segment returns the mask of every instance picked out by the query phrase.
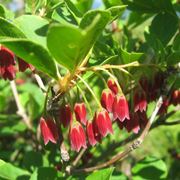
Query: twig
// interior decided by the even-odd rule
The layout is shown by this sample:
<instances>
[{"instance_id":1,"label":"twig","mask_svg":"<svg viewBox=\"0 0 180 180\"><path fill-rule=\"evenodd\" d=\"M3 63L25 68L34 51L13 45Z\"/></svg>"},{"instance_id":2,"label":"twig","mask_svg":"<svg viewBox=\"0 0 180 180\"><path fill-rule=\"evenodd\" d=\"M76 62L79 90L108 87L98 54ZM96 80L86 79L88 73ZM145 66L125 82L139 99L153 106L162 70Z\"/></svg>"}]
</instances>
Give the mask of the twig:
<instances>
[{"instance_id":1,"label":"twig","mask_svg":"<svg viewBox=\"0 0 180 180\"><path fill-rule=\"evenodd\" d=\"M158 125L166 125L164 126L175 125L180 124L180 120L176 120L176 121L169 122L165 122L161 124Z\"/></svg>"},{"instance_id":2,"label":"twig","mask_svg":"<svg viewBox=\"0 0 180 180\"><path fill-rule=\"evenodd\" d=\"M95 160L93 157L93 161L89 164L91 165L94 163L92 162L97 162L101 160L103 155L104 156L107 158L109 155L113 155L112 154L116 148L120 147L129 143L137 138L137 134L132 134L132 135L124 139L119 142L118 142L111 144L111 148L107 149L107 150L102 152L102 155L98 157ZM174 121L167 124L166 120L177 111L172 111L170 112L164 116L162 118L161 116L159 117L158 118L152 125L149 131L154 129L155 128L159 126L166 125L171 125L180 124L180 122L178 121Z\"/></svg>"},{"instance_id":3,"label":"twig","mask_svg":"<svg viewBox=\"0 0 180 180\"><path fill-rule=\"evenodd\" d=\"M72 164L72 166L76 166L79 161L83 155L85 153L86 149L82 149L81 151L75 159Z\"/></svg>"},{"instance_id":4,"label":"twig","mask_svg":"<svg viewBox=\"0 0 180 180\"><path fill-rule=\"evenodd\" d=\"M43 82L41 78L38 74L34 73L33 74L33 75L38 84L39 88L40 87L43 92L46 92L46 89Z\"/></svg>"},{"instance_id":5,"label":"twig","mask_svg":"<svg viewBox=\"0 0 180 180\"><path fill-rule=\"evenodd\" d=\"M153 122L154 121L157 114L163 102L162 95L157 102L157 103L149 121L148 122L145 128L139 137L133 141L133 143L129 146L122 152L121 152L116 155L110 160L99 165L87 168L77 169L70 169L70 173L76 173L89 172L109 166L115 163L115 162L120 160L124 158L132 151L139 147L144 140Z\"/></svg>"},{"instance_id":6,"label":"twig","mask_svg":"<svg viewBox=\"0 0 180 180\"><path fill-rule=\"evenodd\" d=\"M22 117L23 122L27 125L28 129L32 129L32 124L31 126L30 120L25 111L22 105L21 105L19 97L16 86L14 79L13 81L10 81L10 85L13 93L13 97L14 96L18 111L17 112L18 115Z\"/></svg>"}]
</instances>

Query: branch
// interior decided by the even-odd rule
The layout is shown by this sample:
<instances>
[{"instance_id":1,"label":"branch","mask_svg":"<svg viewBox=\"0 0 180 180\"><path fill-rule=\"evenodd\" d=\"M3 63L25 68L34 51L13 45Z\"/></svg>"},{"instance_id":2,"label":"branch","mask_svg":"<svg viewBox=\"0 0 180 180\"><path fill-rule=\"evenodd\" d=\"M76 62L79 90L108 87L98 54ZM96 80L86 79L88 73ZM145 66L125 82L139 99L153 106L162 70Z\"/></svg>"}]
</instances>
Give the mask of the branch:
<instances>
[{"instance_id":1,"label":"branch","mask_svg":"<svg viewBox=\"0 0 180 180\"><path fill-rule=\"evenodd\" d=\"M22 117L23 122L25 123L28 128L28 129L32 129L32 124L31 126L30 120L25 111L25 110L21 104L20 101L16 86L14 79L13 81L10 81L10 85L13 93L13 97L14 96L18 111L17 112L18 115Z\"/></svg>"},{"instance_id":2,"label":"branch","mask_svg":"<svg viewBox=\"0 0 180 180\"><path fill-rule=\"evenodd\" d=\"M79 161L83 155L85 153L86 149L82 149L81 151L75 159L72 164L72 166L76 166Z\"/></svg>"},{"instance_id":3,"label":"branch","mask_svg":"<svg viewBox=\"0 0 180 180\"><path fill-rule=\"evenodd\" d=\"M102 156L105 156L106 158L110 156L111 154L112 156L112 154L116 148L123 146L129 143L137 138L137 134L132 134L132 135L124 139L119 142L118 142L111 144L111 148L110 148L105 151L103 151L101 156L97 157L97 158L90 162L90 165L92 165L95 161L98 162L102 159ZM180 122L178 121L174 121L169 123L169 121L167 124L166 120L175 113L176 113L176 111L172 111L170 112L164 116L163 117L159 116L156 121L156 122L153 123L149 131L154 129L155 128L156 128L163 125L171 125L180 124ZM85 166L86 168L86 165Z\"/></svg>"},{"instance_id":4,"label":"branch","mask_svg":"<svg viewBox=\"0 0 180 180\"><path fill-rule=\"evenodd\" d=\"M123 151L114 156L112 159L99 165L87 168L77 169L70 169L70 173L75 173L90 172L103 168L104 168L113 164L117 161L118 161L124 158L131 152L139 147L144 140L147 134L148 133L151 126L163 102L162 95L157 102L154 110L145 128L142 132L140 136L134 140L132 144L129 146ZM69 170L69 169L70 168L66 169Z\"/></svg>"},{"instance_id":5,"label":"branch","mask_svg":"<svg viewBox=\"0 0 180 180\"><path fill-rule=\"evenodd\" d=\"M35 79L36 80L39 87L40 87L43 92L46 92L46 89L43 82L41 78L38 74L34 73L33 74L33 75Z\"/></svg>"}]
</instances>

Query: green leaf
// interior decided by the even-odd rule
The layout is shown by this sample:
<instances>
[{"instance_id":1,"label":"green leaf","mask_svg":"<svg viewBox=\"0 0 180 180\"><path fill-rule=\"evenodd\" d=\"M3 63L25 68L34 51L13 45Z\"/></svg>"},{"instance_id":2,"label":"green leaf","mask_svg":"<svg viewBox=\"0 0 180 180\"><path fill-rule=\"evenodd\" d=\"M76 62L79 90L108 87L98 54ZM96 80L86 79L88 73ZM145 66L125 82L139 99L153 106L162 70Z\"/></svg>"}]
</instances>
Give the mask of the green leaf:
<instances>
[{"instance_id":1,"label":"green leaf","mask_svg":"<svg viewBox=\"0 0 180 180\"><path fill-rule=\"evenodd\" d=\"M74 26L70 26L60 25L59 26L55 26L51 28L50 29L47 38L47 45L50 51L55 58L57 62L72 71L78 64L78 63L82 58L80 55L81 48L83 41L85 35L81 32L81 30Z\"/></svg>"},{"instance_id":2,"label":"green leaf","mask_svg":"<svg viewBox=\"0 0 180 180\"><path fill-rule=\"evenodd\" d=\"M8 21L0 17L0 22L1 26L0 31L0 37L5 37L20 38L25 38L25 36L21 30L16 26Z\"/></svg>"},{"instance_id":3,"label":"green leaf","mask_svg":"<svg viewBox=\"0 0 180 180\"><path fill-rule=\"evenodd\" d=\"M23 160L23 167L25 167L27 169L32 171L33 170L35 169L33 168L40 167L43 165L43 161L42 154L40 152L28 151L30 152L26 152L24 155Z\"/></svg>"},{"instance_id":4,"label":"green leaf","mask_svg":"<svg viewBox=\"0 0 180 180\"><path fill-rule=\"evenodd\" d=\"M14 20L14 24L16 24L26 36L28 39L42 45L45 47L46 47L46 35L48 28L48 26L49 22L45 19L42 18L38 16L32 15L22 15Z\"/></svg>"},{"instance_id":5,"label":"green leaf","mask_svg":"<svg viewBox=\"0 0 180 180\"><path fill-rule=\"evenodd\" d=\"M144 54L145 53L135 52L130 53L122 49L120 49L120 56L124 64L130 63L134 61L139 61Z\"/></svg>"},{"instance_id":6,"label":"green leaf","mask_svg":"<svg viewBox=\"0 0 180 180\"><path fill-rule=\"evenodd\" d=\"M85 180L96 180L94 179L101 180L110 180L112 174L114 170L114 167L110 168L108 168L100 170L96 171L98 172L94 172L85 178L87 179Z\"/></svg>"},{"instance_id":7,"label":"green leaf","mask_svg":"<svg viewBox=\"0 0 180 180\"><path fill-rule=\"evenodd\" d=\"M42 7L46 5L46 1L48 0L26 0L25 3L26 1L25 5L25 9L26 13L30 13L34 14Z\"/></svg>"},{"instance_id":8,"label":"green leaf","mask_svg":"<svg viewBox=\"0 0 180 180\"><path fill-rule=\"evenodd\" d=\"M67 4L64 2L60 2L56 7L53 12L51 18L52 16L52 19L59 22L60 23L65 25L66 24L73 24L77 25L77 20L71 12L67 7Z\"/></svg>"},{"instance_id":9,"label":"green leaf","mask_svg":"<svg viewBox=\"0 0 180 180\"><path fill-rule=\"evenodd\" d=\"M57 79L57 76L56 67L53 59L47 50L40 45L28 40L24 39L10 39L12 38L6 39L2 38L1 40L0 38L0 43L4 45L11 50L19 57L23 59L27 62L31 64L41 71L56 79Z\"/></svg>"},{"instance_id":10,"label":"green leaf","mask_svg":"<svg viewBox=\"0 0 180 180\"><path fill-rule=\"evenodd\" d=\"M65 0L65 4L66 2L68 9L72 12L70 13L75 14L73 15L79 18L83 17L82 16L82 14L70 0Z\"/></svg>"},{"instance_id":11,"label":"green leaf","mask_svg":"<svg viewBox=\"0 0 180 180\"><path fill-rule=\"evenodd\" d=\"M4 6L0 5L0 17L6 18L4 17L6 17L5 14L5 10Z\"/></svg>"},{"instance_id":12,"label":"green leaf","mask_svg":"<svg viewBox=\"0 0 180 180\"><path fill-rule=\"evenodd\" d=\"M18 178L22 177L26 177L30 175L29 172L22 169L16 167L9 163L7 163L2 160L0 160L0 177L5 179L12 180L16 180Z\"/></svg>"},{"instance_id":13,"label":"green leaf","mask_svg":"<svg viewBox=\"0 0 180 180\"><path fill-rule=\"evenodd\" d=\"M55 168L45 167L41 167L39 168L31 175L30 180L53 180L57 178L57 170L56 172Z\"/></svg>"},{"instance_id":14,"label":"green leaf","mask_svg":"<svg viewBox=\"0 0 180 180\"><path fill-rule=\"evenodd\" d=\"M14 13L11 11L10 11L4 7L4 6L0 4L0 17L8 19L13 19L14 17Z\"/></svg>"},{"instance_id":15,"label":"green leaf","mask_svg":"<svg viewBox=\"0 0 180 180\"><path fill-rule=\"evenodd\" d=\"M167 57L167 64L170 65L174 65L180 62L180 51L176 51L174 52Z\"/></svg>"},{"instance_id":16,"label":"green leaf","mask_svg":"<svg viewBox=\"0 0 180 180\"><path fill-rule=\"evenodd\" d=\"M132 178L135 180L144 179L162 179L166 178L167 174L167 168L165 164L162 160L157 159L153 157L146 157L146 158L140 161L132 168L132 172L133 176Z\"/></svg>"},{"instance_id":17,"label":"green leaf","mask_svg":"<svg viewBox=\"0 0 180 180\"><path fill-rule=\"evenodd\" d=\"M115 6L118 6L123 4L121 0L103 0L103 2L107 8Z\"/></svg>"},{"instance_id":18,"label":"green leaf","mask_svg":"<svg viewBox=\"0 0 180 180\"><path fill-rule=\"evenodd\" d=\"M171 0L150 0L146 1L142 0L121 0L126 4L127 4L129 9L135 11L146 13L158 13L164 11L175 15L175 12L171 2Z\"/></svg>"},{"instance_id":19,"label":"green leaf","mask_svg":"<svg viewBox=\"0 0 180 180\"><path fill-rule=\"evenodd\" d=\"M123 6L114 6L106 10L109 11L111 14L111 21L112 21L118 18L119 17L121 17L124 12L124 10L125 10L127 6L125 5L121 5Z\"/></svg>"},{"instance_id":20,"label":"green leaf","mask_svg":"<svg viewBox=\"0 0 180 180\"><path fill-rule=\"evenodd\" d=\"M176 16L166 13L159 13L153 20L151 25L150 28L150 33L154 34L156 38L158 38L165 46L168 43L175 34L178 29L178 18Z\"/></svg>"},{"instance_id":21,"label":"green leaf","mask_svg":"<svg viewBox=\"0 0 180 180\"><path fill-rule=\"evenodd\" d=\"M82 19L80 24L80 28L77 27L72 25L58 25L51 27L48 33L47 42L48 47L51 53L59 64L63 65L71 71L73 71L82 61L87 55L90 50L94 44L100 33L101 33L105 26L108 22L110 18L110 13L105 11L101 11L99 10L97 11L92 11L86 14L85 15Z\"/></svg>"},{"instance_id":22,"label":"green leaf","mask_svg":"<svg viewBox=\"0 0 180 180\"><path fill-rule=\"evenodd\" d=\"M175 38L173 44L173 49L177 51L180 50L180 33L178 33Z\"/></svg>"}]
</instances>

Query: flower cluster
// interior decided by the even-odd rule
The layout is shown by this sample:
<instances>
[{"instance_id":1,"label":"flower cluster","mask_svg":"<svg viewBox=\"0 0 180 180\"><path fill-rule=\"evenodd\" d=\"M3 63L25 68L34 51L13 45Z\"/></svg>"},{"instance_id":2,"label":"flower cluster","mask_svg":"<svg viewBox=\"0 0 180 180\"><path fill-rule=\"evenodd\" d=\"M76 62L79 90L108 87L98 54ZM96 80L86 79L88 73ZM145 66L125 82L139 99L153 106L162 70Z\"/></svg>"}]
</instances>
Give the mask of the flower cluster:
<instances>
[{"instance_id":1,"label":"flower cluster","mask_svg":"<svg viewBox=\"0 0 180 180\"><path fill-rule=\"evenodd\" d=\"M87 148L87 145L94 146L98 143L101 143L102 139L108 135L113 133L113 123L117 123L120 129L124 129L128 132L139 133L140 129L144 129L148 122L148 118L146 113L147 107L149 102L156 100L159 96L161 87L164 82L164 78L161 72L154 75L153 80L148 79L144 77L140 79L136 86L131 89L131 93L128 96L122 92L121 86L118 84L118 80L114 77L109 78L106 83L107 88L103 89L101 95L100 101L97 100L100 107L94 111L94 113L91 118L87 112L86 106L84 102L71 102L70 104L65 101L60 105L59 110L58 117L55 121L47 119L47 121L40 121L41 125L41 130L45 145L49 140L53 143L57 143L57 134L60 133L57 128L56 124L60 124L66 129L68 129L68 135L72 151L73 150L79 152L81 148ZM164 100L163 104L159 111L159 115L165 113L170 103L176 105L180 103L180 90L174 90L171 94L171 98Z\"/></svg>"},{"instance_id":2,"label":"flower cluster","mask_svg":"<svg viewBox=\"0 0 180 180\"><path fill-rule=\"evenodd\" d=\"M15 59L17 59L19 68L18 67L19 71L23 72L28 68L32 70L34 69L33 66L27 63L23 60L20 58L16 57L14 53L5 47L1 45L0 46L0 77L1 77L6 80L8 79L9 80L13 80L15 78L16 70L16 66L15 68L16 63Z\"/></svg>"}]
</instances>

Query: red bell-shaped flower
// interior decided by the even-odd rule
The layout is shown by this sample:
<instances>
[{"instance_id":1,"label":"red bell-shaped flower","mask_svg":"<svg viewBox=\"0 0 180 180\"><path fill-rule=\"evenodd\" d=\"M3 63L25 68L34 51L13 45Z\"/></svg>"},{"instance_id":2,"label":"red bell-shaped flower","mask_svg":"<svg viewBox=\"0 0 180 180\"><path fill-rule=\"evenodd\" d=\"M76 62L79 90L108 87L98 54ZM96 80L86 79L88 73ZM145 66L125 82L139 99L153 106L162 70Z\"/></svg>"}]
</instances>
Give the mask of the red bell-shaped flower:
<instances>
[{"instance_id":1,"label":"red bell-shaped flower","mask_svg":"<svg viewBox=\"0 0 180 180\"><path fill-rule=\"evenodd\" d=\"M42 117L41 116L40 122L40 126L41 132L44 142L45 145L50 141L55 144L57 143L58 137L58 130L56 125L53 120L49 119L46 120Z\"/></svg>"},{"instance_id":2,"label":"red bell-shaped flower","mask_svg":"<svg viewBox=\"0 0 180 180\"><path fill-rule=\"evenodd\" d=\"M112 112L112 108L114 100L114 94L108 89L104 89L106 90L103 90L101 97L101 103L102 107L106 109L108 112Z\"/></svg>"},{"instance_id":3,"label":"red bell-shaped flower","mask_svg":"<svg viewBox=\"0 0 180 180\"><path fill-rule=\"evenodd\" d=\"M142 111L146 111L147 103L145 93L139 90L136 90L134 94L134 99L133 97L134 101L134 112L137 112L138 110L142 112Z\"/></svg>"},{"instance_id":4,"label":"red bell-shaped flower","mask_svg":"<svg viewBox=\"0 0 180 180\"><path fill-rule=\"evenodd\" d=\"M88 140L90 145L93 146L97 143L97 142L93 128L93 126L92 122L87 122L86 129Z\"/></svg>"},{"instance_id":5,"label":"red bell-shaped flower","mask_svg":"<svg viewBox=\"0 0 180 180\"><path fill-rule=\"evenodd\" d=\"M81 147L85 148L87 147L86 144L86 138L84 130L81 124L77 121L76 122L71 124L69 135L71 145L71 149L76 151L79 152L79 151L81 148Z\"/></svg>"},{"instance_id":6,"label":"red bell-shaped flower","mask_svg":"<svg viewBox=\"0 0 180 180\"><path fill-rule=\"evenodd\" d=\"M15 65L14 54L13 52L6 48L0 45L0 76L6 80L6 79L13 80L15 77L15 73L16 71L14 65Z\"/></svg>"},{"instance_id":7,"label":"red bell-shaped flower","mask_svg":"<svg viewBox=\"0 0 180 180\"><path fill-rule=\"evenodd\" d=\"M128 103L124 95L116 95L115 100L114 98L113 109L113 115L114 119L118 119L117 118L122 122L126 119L129 119L129 110Z\"/></svg>"},{"instance_id":8,"label":"red bell-shaped flower","mask_svg":"<svg viewBox=\"0 0 180 180\"><path fill-rule=\"evenodd\" d=\"M116 95L118 92L118 87L115 81L111 78L109 78L107 82L107 84L110 90Z\"/></svg>"},{"instance_id":9,"label":"red bell-shaped flower","mask_svg":"<svg viewBox=\"0 0 180 180\"><path fill-rule=\"evenodd\" d=\"M19 71L23 72L27 69L29 68L29 69L33 71L34 69L34 67L30 64L26 62L22 59L21 58L17 58L18 60Z\"/></svg>"},{"instance_id":10,"label":"red bell-shaped flower","mask_svg":"<svg viewBox=\"0 0 180 180\"><path fill-rule=\"evenodd\" d=\"M128 132L129 132L133 131L136 135L138 133L140 129L139 118L138 114L137 113L133 113L131 114L130 115L130 120L126 120L125 128L126 128Z\"/></svg>"},{"instance_id":11,"label":"red bell-shaped flower","mask_svg":"<svg viewBox=\"0 0 180 180\"><path fill-rule=\"evenodd\" d=\"M67 105L62 105L60 108L60 114L59 112L60 116L60 121L63 125L65 128L69 126L69 125L72 120L72 115L71 108L69 104L65 104Z\"/></svg>"},{"instance_id":12,"label":"red bell-shaped flower","mask_svg":"<svg viewBox=\"0 0 180 180\"><path fill-rule=\"evenodd\" d=\"M94 128L97 129L97 130L102 137L104 137L108 134L110 133L112 134L113 132L111 120L108 113L104 108L102 111L96 113L93 122L94 120L93 124L94 122Z\"/></svg>"},{"instance_id":13,"label":"red bell-shaped flower","mask_svg":"<svg viewBox=\"0 0 180 180\"><path fill-rule=\"evenodd\" d=\"M86 125L87 120L86 117L86 108L84 103L76 103L74 107L75 117L76 115L76 120L80 122L84 125Z\"/></svg>"}]
</instances>

